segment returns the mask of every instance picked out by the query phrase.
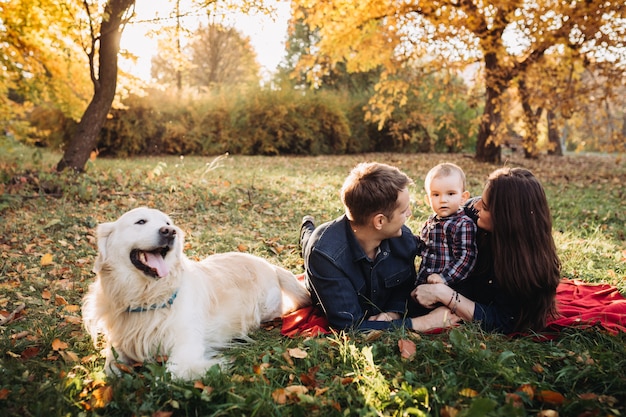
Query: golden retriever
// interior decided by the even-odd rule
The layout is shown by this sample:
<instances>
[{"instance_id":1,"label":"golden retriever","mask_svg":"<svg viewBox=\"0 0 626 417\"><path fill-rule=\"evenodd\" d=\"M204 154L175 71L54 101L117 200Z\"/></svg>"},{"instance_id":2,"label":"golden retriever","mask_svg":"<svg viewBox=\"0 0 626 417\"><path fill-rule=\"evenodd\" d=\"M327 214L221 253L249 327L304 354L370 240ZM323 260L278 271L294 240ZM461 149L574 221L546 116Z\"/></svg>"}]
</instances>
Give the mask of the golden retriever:
<instances>
[{"instance_id":1,"label":"golden retriever","mask_svg":"<svg viewBox=\"0 0 626 417\"><path fill-rule=\"evenodd\" d=\"M218 355L220 349L226 348L233 339L246 339L248 332L259 327L261 322L273 319L310 303L310 294L291 272L254 255L233 252L212 255L199 262L190 259L183 254L184 234L168 216L159 210L142 207L127 212L114 222L102 223L97 228L98 255L94 267L96 277L84 298L82 308L83 322L97 347L99 334L104 336L107 374L120 372L114 365L116 360L126 363L152 361L158 356L167 357L166 367L176 379L191 379L201 377L212 365L223 362Z\"/></svg>"}]
</instances>

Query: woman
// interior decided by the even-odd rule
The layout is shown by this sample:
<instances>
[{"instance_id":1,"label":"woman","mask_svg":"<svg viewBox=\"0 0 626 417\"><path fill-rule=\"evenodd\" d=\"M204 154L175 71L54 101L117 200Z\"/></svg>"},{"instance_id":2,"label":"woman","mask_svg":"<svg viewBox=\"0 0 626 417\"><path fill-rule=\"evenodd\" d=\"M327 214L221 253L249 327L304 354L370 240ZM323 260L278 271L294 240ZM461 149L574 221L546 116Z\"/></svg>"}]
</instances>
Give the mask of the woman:
<instances>
[{"instance_id":1,"label":"woman","mask_svg":"<svg viewBox=\"0 0 626 417\"><path fill-rule=\"evenodd\" d=\"M416 287L410 295L422 305L429 308L444 304L424 316L413 318L413 330L424 331L439 327L446 327L460 321L478 321L484 330L506 333L543 330L548 319L556 316L556 290L560 280L560 264L552 234L552 221L546 196L542 186L530 171L520 168L501 168L490 175L481 198L470 200L466 205L465 210L477 223L479 229L478 240L478 259L475 269L469 277L456 286L449 287L444 284L426 284Z\"/></svg>"}]
</instances>

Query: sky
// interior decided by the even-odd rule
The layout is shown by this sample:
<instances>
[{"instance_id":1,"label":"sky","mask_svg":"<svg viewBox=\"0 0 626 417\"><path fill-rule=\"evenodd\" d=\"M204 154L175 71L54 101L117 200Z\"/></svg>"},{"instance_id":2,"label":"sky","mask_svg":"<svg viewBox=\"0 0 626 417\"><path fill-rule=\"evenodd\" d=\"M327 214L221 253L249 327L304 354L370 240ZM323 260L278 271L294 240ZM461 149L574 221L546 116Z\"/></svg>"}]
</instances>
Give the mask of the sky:
<instances>
[{"instance_id":1,"label":"sky","mask_svg":"<svg viewBox=\"0 0 626 417\"><path fill-rule=\"evenodd\" d=\"M290 6L288 1L265 0L277 8L275 19L269 16L259 14L250 16L239 14L228 17L229 21L241 32L250 38L251 43L257 54L257 60L261 66L262 75L265 79L274 71L284 55L284 46L287 36L287 27L290 14ZM137 62L133 63L121 60L119 65L122 69L147 81L150 81L150 65L151 59L157 52L157 40L146 36L147 32L155 26L138 23L134 23L127 26L122 34L121 47L138 56ZM167 10L171 9L172 0L136 0L136 17L134 21L151 20L159 10Z\"/></svg>"}]
</instances>

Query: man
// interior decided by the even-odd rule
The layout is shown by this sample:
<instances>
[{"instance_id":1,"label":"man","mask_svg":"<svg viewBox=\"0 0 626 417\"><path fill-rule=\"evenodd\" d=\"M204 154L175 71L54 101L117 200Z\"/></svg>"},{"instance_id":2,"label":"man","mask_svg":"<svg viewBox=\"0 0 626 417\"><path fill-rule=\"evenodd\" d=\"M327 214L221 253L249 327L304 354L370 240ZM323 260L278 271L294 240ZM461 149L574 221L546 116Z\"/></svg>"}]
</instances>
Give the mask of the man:
<instances>
[{"instance_id":1,"label":"man","mask_svg":"<svg viewBox=\"0 0 626 417\"><path fill-rule=\"evenodd\" d=\"M346 179L341 190L341 197L345 210L345 214L316 228L310 215L303 218L300 237L305 267L305 281L315 303L324 311L331 327L340 330L354 329L358 330L381 329L396 327L413 328L408 309L412 301L409 295L416 280L415 261L417 250L417 241L405 223L411 214L409 188L413 181L397 168L382 163L361 163L354 168Z\"/></svg>"}]
</instances>

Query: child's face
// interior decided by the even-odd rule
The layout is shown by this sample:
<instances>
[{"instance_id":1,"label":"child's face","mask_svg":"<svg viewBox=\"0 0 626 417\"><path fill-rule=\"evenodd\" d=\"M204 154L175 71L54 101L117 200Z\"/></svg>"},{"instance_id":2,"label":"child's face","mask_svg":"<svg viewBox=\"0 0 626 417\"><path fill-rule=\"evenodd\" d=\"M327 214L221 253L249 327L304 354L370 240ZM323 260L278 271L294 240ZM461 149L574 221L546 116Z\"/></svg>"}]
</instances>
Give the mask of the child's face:
<instances>
[{"instance_id":1,"label":"child's face","mask_svg":"<svg viewBox=\"0 0 626 417\"><path fill-rule=\"evenodd\" d=\"M469 192L463 190L462 180L458 174L452 174L447 176L435 177L430 184L430 189L427 196L432 210L440 217L447 217L457 212L461 206L469 197Z\"/></svg>"}]
</instances>

